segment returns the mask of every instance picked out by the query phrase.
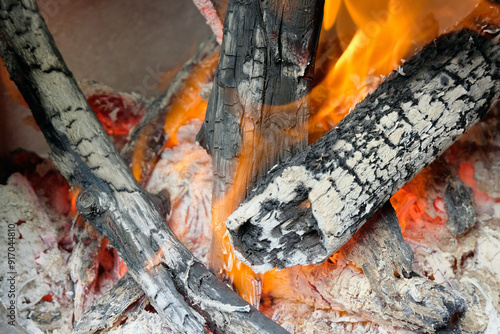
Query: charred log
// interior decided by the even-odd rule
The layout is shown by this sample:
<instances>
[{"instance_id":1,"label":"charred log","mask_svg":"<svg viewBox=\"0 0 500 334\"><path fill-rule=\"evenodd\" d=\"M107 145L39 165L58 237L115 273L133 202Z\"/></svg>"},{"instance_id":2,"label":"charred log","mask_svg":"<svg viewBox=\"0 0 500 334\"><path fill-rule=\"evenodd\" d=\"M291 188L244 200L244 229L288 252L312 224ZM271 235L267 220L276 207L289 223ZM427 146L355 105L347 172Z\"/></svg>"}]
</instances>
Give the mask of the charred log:
<instances>
[{"instance_id":1,"label":"charred log","mask_svg":"<svg viewBox=\"0 0 500 334\"><path fill-rule=\"evenodd\" d=\"M228 187L234 182L236 169L245 140L249 141L253 151L248 158L251 163L248 179L243 186L249 191L267 171L270 167L285 160L295 152L304 148L307 143L307 122L309 111L307 99L314 70L314 61L322 19L323 1L316 0L300 1L271 1L265 2L230 0L225 23L226 29L217 71L204 125L198 137L199 141L204 144L213 157L215 179L214 202L224 195Z\"/></svg>"},{"instance_id":2,"label":"charred log","mask_svg":"<svg viewBox=\"0 0 500 334\"><path fill-rule=\"evenodd\" d=\"M235 0L229 2L225 23L224 37L218 66L204 124L197 138L212 155L214 172L212 216L214 234L212 243L211 266L222 277L230 281L246 300L255 305L259 304L260 284L254 273L245 266L238 263L229 246L224 224L227 218L274 164L280 163L307 145L309 105L307 97L311 86L316 51L322 19L323 0L291 1L247 1ZM230 268L241 267L237 273L232 273Z\"/></svg>"},{"instance_id":3,"label":"charred log","mask_svg":"<svg viewBox=\"0 0 500 334\"><path fill-rule=\"evenodd\" d=\"M257 189L229 219L227 224L233 244L242 260L258 271L322 262L348 241L367 219L401 187L432 161L494 105L499 97L500 47L495 42L472 30L463 29L438 38L407 62L376 90L356 107L342 122L313 145L270 172L265 180Z\"/></svg>"},{"instance_id":4,"label":"charred log","mask_svg":"<svg viewBox=\"0 0 500 334\"><path fill-rule=\"evenodd\" d=\"M385 307L377 321L389 321L393 327L404 327L412 330L430 332L440 328L447 328L452 317L464 312L467 307L464 299L446 288L424 278L415 277L411 268L414 257L411 247L404 241L396 214L390 203L386 203L383 207L374 214L339 251L346 258L362 269L369 281L371 289L376 293ZM407 291L419 291L418 301ZM366 303L373 303L373 295L371 300Z\"/></svg>"},{"instance_id":5,"label":"charred log","mask_svg":"<svg viewBox=\"0 0 500 334\"><path fill-rule=\"evenodd\" d=\"M448 218L446 222L446 225L451 232L456 235L461 235L468 231L475 223L477 218L475 209L469 192L463 182L457 177L451 176L447 178L447 185L444 192L443 201Z\"/></svg>"},{"instance_id":6,"label":"charred log","mask_svg":"<svg viewBox=\"0 0 500 334\"><path fill-rule=\"evenodd\" d=\"M395 284L395 270L399 276L410 277L411 273L411 267L414 255L410 246L404 241L396 214L390 203L386 203L383 207L374 214L349 241L341 249L341 253L349 260L353 261L357 266L361 268L370 281L371 288L386 300L394 297L396 293Z\"/></svg>"},{"instance_id":7,"label":"charred log","mask_svg":"<svg viewBox=\"0 0 500 334\"><path fill-rule=\"evenodd\" d=\"M284 333L284 330L236 295L224 284L218 281L176 238L166 225L158 207L145 191L139 186L107 136L62 58L34 1L14 1L2 0L0 4L0 52L12 78L23 95L51 148L53 161L72 186L82 187L82 192L77 201L77 207L83 217L111 242L128 266L128 272L142 287L154 307L175 331L182 333L205 333L207 327L213 330L231 333L251 332L256 333Z\"/></svg>"},{"instance_id":8,"label":"charred log","mask_svg":"<svg viewBox=\"0 0 500 334\"><path fill-rule=\"evenodd\" d=\"M133 303L144 297L144 293L140 287L129 274L125 274L117 283L113 288L109 290L89 309L75 326L74 331L77 333L87 333L105 329L110 327L121 318L130 306Z\"/></svg>"}]
</instances>

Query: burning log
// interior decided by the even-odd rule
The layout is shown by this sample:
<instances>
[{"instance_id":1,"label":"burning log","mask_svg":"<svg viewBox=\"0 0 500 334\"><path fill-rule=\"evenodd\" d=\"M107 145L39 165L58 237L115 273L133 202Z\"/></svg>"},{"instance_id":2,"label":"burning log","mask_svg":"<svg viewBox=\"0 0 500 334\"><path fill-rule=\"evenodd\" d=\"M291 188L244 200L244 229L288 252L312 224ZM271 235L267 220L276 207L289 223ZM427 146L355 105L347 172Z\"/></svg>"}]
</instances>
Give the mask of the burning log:
<instances>
[{"instance_id":1,"label":"burning log","mask_svg":"<svg viewBox=\"0 0 500 334\"><path fill-rule=\"evenodd\" d=\"M181 333L206 333L206 328L233 333L247 332L260 333L280 333L285 331L235 294L224 284L220 282L180 243L166 226L159 209L151 198L136 182L102 128L57 49L34 0L21 2L4 0L0 2L0 52L12 78L22 93L51 148L53 161L71 184L83 188L77 202L78 211L102 234L107 237L128 265L128 272L140 285L157 311L162 315L173 329Z\"/></svg>"},{"instance_id":2,"label":"burning log","mask_svg":"<svg viewBox=\"0 0 500 334\"><path fill-rule=\"evenodd\" d=\"M214 180L212 216L214 235L212 245L211 264L215 271L231 281L236 288L251 304L258 305L260 285L252 271L237 262L228 243L224 222L268 170L273 165L284 161L307 145L309 106L308 99L314 68L314 60L321 27L323 0L293 1L271 1L267 2L234 0L229 2L225 24L224 38L217 70L204 124L197 138L213 156Z\"/></svg>"},{"instance_id":3,"label":"burning log","mask_svg":"<svg viewBox=\"0 0 500 334\"><path fill-rule=\"evenodd\" d=\"M500 92L499 87L500 47L494 41L472 30L463 29L437 38L394 73L360 104L336 127L315 143L285 163L271 170L264 181L229 219L226 224L239 257L257 271L262 272L276 267L283 268L301 264L321 263L351 238L366 220L401 187L442 152L495 104Z\"/></svg>"},{"instance_id":4,"label":"burning log","mask_svg":"<svg viewBox=\"0 0 500 334\"><path fill-rule=\"evenodd\" d=\"M74 331L77 333L84 333L95 332L107 328L120 319L127 309L129 309L131 304L144 297L142 290L129 274L125 274L115 285L112 289L108 290L85 314L83 318L75 325Z\"/></svg>"},{"instance_id":5,"label":"burning log","mask_svg":"<svg viewBox=\"0 0 500 334\"><path fill-rule=\"evenodd\" d=\"M411 267L414 256L410 246L404 241L396 214L390 203L386 203L383 207L374 214L366 224L361 227L361 228L345 246L341 248L341 253L347 259L353 261L356 265L362 269L364 273L369 279L371 288L387 301L396 295L394 276L395 271L400 275L407 277L411 276Z\"/></svg>"}]
</instances>

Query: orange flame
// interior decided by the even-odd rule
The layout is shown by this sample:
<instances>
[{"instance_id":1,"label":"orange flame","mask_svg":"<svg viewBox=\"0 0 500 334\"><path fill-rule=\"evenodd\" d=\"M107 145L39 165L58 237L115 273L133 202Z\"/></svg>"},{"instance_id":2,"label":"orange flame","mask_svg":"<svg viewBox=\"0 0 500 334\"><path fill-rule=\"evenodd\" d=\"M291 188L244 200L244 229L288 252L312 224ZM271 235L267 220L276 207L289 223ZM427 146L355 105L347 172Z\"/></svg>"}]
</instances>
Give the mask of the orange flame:
<instances>
[{"instance_id":1,"label":"orange flame","mask_svg":"<svg viewBox=\"0 0 500 334\"><path fill-rule=\"evenodd\" d=\"M319 132L320 136L341 120L355 104L359 102L379 84L383 76L388 76L392 70L402 64L402 59L411 56L414 52L439 34L456 25L458 21L472 11L477 1L473 0L435 2L431 0L414 1L406 0L365 0L361 1L347 0L326 0L323 28L322 39L331 42L333 33L336 42L345 49L333 64L322 81L316 85L311 94L312 116L309 123L310 138L314 140L319 135L310 135ZM411 192L405 187L391 199L400 219L403 231L410 216L417 220L424 212L415 212L427 206L422 199L427 192L424 174L420 179L412 184ZM288 295L295 289L293 281L295 267L280 271L270 271L263 275L263 295L278 296L285 290ZM434 223L444 224L443 217L438 216L425 218ZM338 252L331 257L332 262L338 261L342 256Z\"/></svg>"},{"instance_id":2,"label":"orange flame","mask_svg":"<svg viewBox=\"0 0 500 334\"><path fill-rule=\"evenodd\" d=\"M402 0L364 0L360 1L346 0L326 0L324 21L322 43L331 42L333 38L343 50L338 59L329 62L332 66L311 93L312 116L309 123L309 133L325 132L341 120L354 105L360 101L379 84L383 77L402 64L402 58L411 57L414 52L439 34L454 26L474 8L477 0L443 1L424 0L420 1ZM255 134L254 130L243 124L244 138L234 182L223 198L212 204L213 240L212 261L233 284L244 299L255 305L259 302L261 292L272 295L279 290L293 290L293 270L274 271L258 276L248 267L240 262L234 255L224 222L245 197L247 184L259 156L266 153L263 148L266 140ZM169 137L168 146L173 146L177 144L176 131L191 118L202 118L207 104L198 96L201 90L200 81L205 83L205 70L210 66L215 67L217 56L194 72L183 90L172 104L165 123L165 131ZM414 210L419 206L412 205L422 197L414 193L425 192L425 183L415 182L411 197L403 188L391 201L399 211ZM134 175L140 178L140 162L146 148L139 140L137 154L134 158ZM338 262L342 255L334 254L330 261ZM442 217L430 217L441 223ZM420 215L418 211L406 215ZM152 261L152 265L157 262L158 258ZM289 132L290 136L300 136ZM435 204L439 207L439 198Z\"/></svg>"},{"instance_id":3,"label":"orange flame","mask_svg":"<svg viewBox=\"0 0 500 334\"><path fill-rule=\"evenodd\" d=\"M164 130L168 140L165 146L170 147L176 146L178 143L176 135L178 129L192 119L204 119L207 103L202 98L200 94L203 88L203 84L207 83L213 76L217 63L219 55L215 53L194 65L189 74L182 87L167 107L167 114L164 125ZM154 124L150 124L148 127L137 140L134 149L131 166L134 177L139 181L145 176L142 173L142 164L148 148L147 144L147 140L151 132L154 128Z\"/></svg>"},{"instance_id":4,"label":"orange flame","mask_svg":"<svg viewBox=\"0 0 500 334\"><path fill-rule=\"evenodd\" d=\"M341 44L347 46L338 60L329 71L324 80L313 89L311 96L314 116L310 120L310 131L316 131L320 128L325 131L340 121L354 105L360 101L379 84L383 76L388 76L392 70L402 63L402 59L411 56L414 52L449 26L453 26L458 20L472 10L476 1L472 0L436 2L432 0L413 1L405 0L391 0L361 1L345 0L341 3L337 0L327 0L325 6L324 29L333 30ZM326 35L331 35L331 31L326 31ZM452 13L446 11L451 8Z\"/></svg>"}]
</instances>

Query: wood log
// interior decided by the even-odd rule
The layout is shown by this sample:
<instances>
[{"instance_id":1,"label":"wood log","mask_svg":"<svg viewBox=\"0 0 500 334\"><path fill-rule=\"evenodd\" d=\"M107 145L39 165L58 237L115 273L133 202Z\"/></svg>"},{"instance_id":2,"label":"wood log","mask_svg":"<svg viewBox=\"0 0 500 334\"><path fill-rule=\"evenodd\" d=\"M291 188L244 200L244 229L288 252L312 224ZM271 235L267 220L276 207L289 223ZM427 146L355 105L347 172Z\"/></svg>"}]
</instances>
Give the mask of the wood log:
<instances>
[{"instance_id":1,"label":"wood log","mask_svg":"<svg viewBox=\"0 0 500 334\"><path fill-rule=\"evenodd\" d=\"M399 275L405 277L410 277L412 272L411 267L414 256L411 247L404 241L396 214L389 201L369 219L360 229L340 250L341 254L361 268L370 281L371 288L387 301L396 295L395 278L395 271Z\"/></svg>"},{"instance_id":2,"label":"wood log","mask_svg":"<svg viewBox=\"0 0 500 334\"><path fill-rule=\"evenodd\" d=\"M249 305L224 284L216 279L175 237L166 225L159 209L148 195L138 184L111 143L61 56L34 1L1 0L0 5L0 53L13 80L21 92L51 148L51 158L71 185L83 188L77 202L77 207L82 216L110 241L127 264L130 275L140 284L154 307L175 331L181 333L206 333L206 329L230 333L285 333L286 331Z\"/></svg>"},{"instance_id":3,"label":"wood log","mask_svg":"<svg viewBox=\"0 0 500 334\"><path fill-rule=\"evenodd\" d=\"M218 66L204 124L197 138L213 156L214 179L212 217L214 234L212 244L211 267L222 277L230 281L246 300L255 305L259 304L260 284L253 272L238 262L229 246L224 222L273 164L280 163L307 145L309 105L307 97L311 86L316 51L322 19L323 0L291 1L248 1L234 0L229 2L225 22L224 37Z\"/></svg>"},{"instance_id":4,"label":"wood log","mask_svg":"<svg viewBox=\"0 0 500 334\"><path fill-rule=\"evenodd\" d=\"M437 329L444 329L449 328L452 317L456 317L467 309L466 301L452 291L425 278L418 277L413 273L411 268L414 258L413 251L403 238L396 213L388 201L384 206L373 215L339 251L347 260L352 261L357 267L361 268L368 279L372 290L381 298L381 304L385 306L380 314L369 314L376 321L389 323L395 327L402 327L416 331L432 332ZM373 310L373 304L377 298L372 295L370 300L366 300L367 305L365 311ZM416 301L409 291L418 291L419 295Z\"/></svg>"},{"instance_id":5,"label":"wood log","mask_svg":"<svg viewBox=\"0 0 500 334\"><path fill-rule=\"evenodd\" d=\"M447 185L444 192L443 201L448 218L446 222L446 225L451 232L456 235L461 235L468 231L475 223L477 219L476 212L469 192L463 182L457 176L449 176L446 181Z\"/></svg>"},{"instance_id":6,"label":"wood log","mask_svg":"<svg viewBox=\"0 0 500 334\"><path fill-rule=\"evenodd\" d=\"M94 332L108 328L118 321L129 308L131 304L144 297L144 293L140 287L129 274L125 274L112 289L108 290L84 315L76 324L74 328L74 333L85 333Z\"/></svg>"},{"instance_id":7,"label":"wood log","mask_svg":"<svg viewBox=\"0 0 500 334\"><path fill-rule=\"evenodd\" d=\"M277 267L283 268L301 264L321 263L349 240L367 219L401 187L442 152L495 104L500 92L500 47L494 41L470 29L461 29L438 38L426 46L394 73L363 101L336 127L315 143L285 163L271 170L264 181L229 219L226 224L238 256L255 270L261 272Z\"/></svg>"}]
</instances>

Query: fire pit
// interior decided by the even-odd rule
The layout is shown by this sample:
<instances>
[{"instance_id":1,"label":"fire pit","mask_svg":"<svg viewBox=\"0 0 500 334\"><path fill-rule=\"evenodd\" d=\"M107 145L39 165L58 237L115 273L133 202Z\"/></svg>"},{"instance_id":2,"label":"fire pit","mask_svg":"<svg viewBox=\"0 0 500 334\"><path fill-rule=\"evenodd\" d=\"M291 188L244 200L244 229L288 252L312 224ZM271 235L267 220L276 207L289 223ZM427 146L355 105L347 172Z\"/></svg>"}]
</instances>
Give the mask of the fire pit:
<instances>
[{"instance_id":1,"label":"fire pit","mask_svg":"<svg viewBox=\"0 0 500 334\"><path fill-rule=\"evenodd\" d=\"M354 4L349 1L217 2L195 1L216 35L220 37L224 12L224 38L207 40L174 78L166 92L152 102L89 81L78 86L62 60L33 3L0 2L3 59L52 149L52 159L73 190L48 161L26 152L12 154L9 165L13 173L2 187L5 254L9 255L3 269L2 301L9 325L21 325L26 331L128 332L137 331L259 333L385 332L390 331L433 332L443 329L470 332L493 331L499 327L498 309L499 169L498 109L493 108L498 98L500 58L498 6L490 1L462 1L453 12L448 5L399 1Z\"/></svg>"}]
</instances>

